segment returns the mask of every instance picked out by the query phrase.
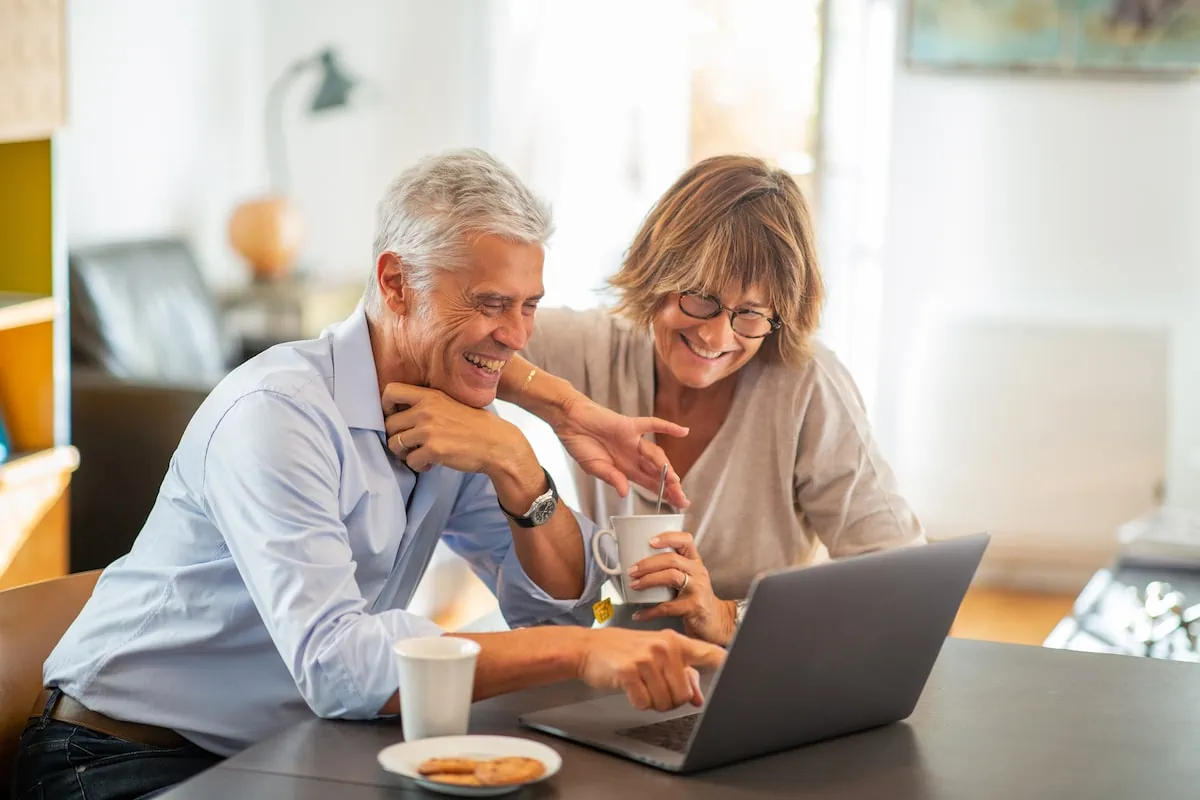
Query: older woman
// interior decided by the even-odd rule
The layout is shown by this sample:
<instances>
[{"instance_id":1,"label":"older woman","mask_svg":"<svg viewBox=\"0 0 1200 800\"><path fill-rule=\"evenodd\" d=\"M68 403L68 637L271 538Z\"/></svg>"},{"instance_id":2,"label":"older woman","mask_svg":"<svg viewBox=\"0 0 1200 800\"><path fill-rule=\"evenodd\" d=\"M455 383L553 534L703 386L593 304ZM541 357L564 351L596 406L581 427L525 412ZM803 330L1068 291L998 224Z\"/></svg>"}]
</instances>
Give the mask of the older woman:
<instances>
[{"instance_id":1,"label":"older woman","mask_svg":"<svg viewBox=\"0 0 1200 800\"><path fill-rule=\"evenodd\" d=\"M535 331L523 358L512 359L505 369L503 396L548 419L574 458L582 511L602 523L612 514L655 513L655 468L667 458L674 469L669 500L685 508L685 532L662 535L660 544L676 551L646 559L636 567L635 587L665 585L683 589L676 600L639 612L637 619L680 616L688 633L724 645L733 634L751 581L762 571L925 541L922 527L903 497L871 433L861 398L848 372L829 349L813 340L824 292L807 205L793 178L753 157L725 156L705 160L684 173L649 212L612 284L620 296L614 311L538 310ZM674 434L652 443L638 440L642 432ZM622 472L636 479L628 493ZM646 417L656 417L687 429L678 429Z\"/></svg>"}]
</instances>

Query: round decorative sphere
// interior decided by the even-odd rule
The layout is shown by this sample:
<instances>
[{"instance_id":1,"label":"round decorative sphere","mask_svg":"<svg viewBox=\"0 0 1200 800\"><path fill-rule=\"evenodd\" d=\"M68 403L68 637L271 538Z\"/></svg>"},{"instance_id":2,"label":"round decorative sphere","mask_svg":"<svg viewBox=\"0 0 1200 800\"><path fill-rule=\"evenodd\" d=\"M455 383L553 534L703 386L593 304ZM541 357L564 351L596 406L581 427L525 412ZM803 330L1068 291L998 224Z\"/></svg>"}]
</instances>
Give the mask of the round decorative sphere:
<instances>
[{"instance_id":1,"label":"round decorative sphere","mask_svg":"<svg viewBox=\"0 0 1200 800\"><path fill-rule=\"evenodd\" d=\"M229 221L229 236L232 247L247 261L256 280L273 280L286 276L294 264L303 236L303 222L299 213L284 197L268 196L244 202L235 209Z\"/></svg>"}]
</instances>

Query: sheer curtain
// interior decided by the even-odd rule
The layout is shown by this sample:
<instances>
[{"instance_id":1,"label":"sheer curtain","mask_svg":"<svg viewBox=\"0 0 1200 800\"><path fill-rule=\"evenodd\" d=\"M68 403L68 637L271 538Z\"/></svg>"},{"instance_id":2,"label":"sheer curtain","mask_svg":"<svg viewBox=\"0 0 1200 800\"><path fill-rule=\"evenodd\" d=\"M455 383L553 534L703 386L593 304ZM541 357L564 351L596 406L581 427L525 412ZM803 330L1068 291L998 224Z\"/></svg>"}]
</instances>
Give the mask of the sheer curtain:
<instances>
[{"instance_id":1,"label":"sheer curtain","mask_svg":"<svg viewBox=\"0 0 1200 800\"><path fill-rule=\"evenodd\" d=\"M870 412L874 409L879 359L880 319L883 307L883 249L888 189L892 83L895 61L897 0L842 0L826 4L823 39L825 53L821 96L820 205L817 220L820 247L827 283L827 300L821 338L836 351L854 377Z\"/></svg>"}]
</instances>

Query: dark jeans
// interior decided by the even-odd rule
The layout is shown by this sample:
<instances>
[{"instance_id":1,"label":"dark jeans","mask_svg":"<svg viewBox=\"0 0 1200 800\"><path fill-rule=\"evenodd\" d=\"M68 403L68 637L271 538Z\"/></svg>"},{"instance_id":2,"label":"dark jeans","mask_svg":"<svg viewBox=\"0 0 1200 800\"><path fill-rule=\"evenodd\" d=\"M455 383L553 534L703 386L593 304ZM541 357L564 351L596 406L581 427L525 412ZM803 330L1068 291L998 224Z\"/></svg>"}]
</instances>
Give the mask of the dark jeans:
<instances>
[{"instance_id":1,"label":"dark jeans","mask_svg":"<svg viewBox=\"0 0 1200 800\"><path fill-rule=\"evenodd\" d=\"M41 718L31 719L21 735L13 786L14 800L141 800L152 797L220 762L221 758L193 744L168 749L132 742L76 725L52 719L43 714Z\"/></svg>"}]
</instances>

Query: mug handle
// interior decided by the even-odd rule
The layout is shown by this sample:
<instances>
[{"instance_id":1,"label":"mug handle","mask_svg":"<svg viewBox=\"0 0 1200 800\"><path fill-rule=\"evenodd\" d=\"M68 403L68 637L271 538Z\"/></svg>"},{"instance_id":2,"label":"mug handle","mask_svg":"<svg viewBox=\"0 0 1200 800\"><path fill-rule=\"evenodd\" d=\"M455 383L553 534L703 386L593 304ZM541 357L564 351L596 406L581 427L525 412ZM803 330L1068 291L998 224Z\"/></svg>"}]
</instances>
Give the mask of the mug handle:
<instances>
[{"instance_id":1,"label":"mug handle","mask_svg":"<svg viewBox=\"0 0 1200 800\"><path fill-rule=\"evenodd\" d=\"M611 567L605 563L599 547L601 539L606 535L613 539L614 545L617 543L614 531L607 529L597 531L592 540L592 549L594 557L596 563L602 571L611 576L615 576L620 575L621 571L619 565L615 568Z\"/></svg>"}]
</instances>

